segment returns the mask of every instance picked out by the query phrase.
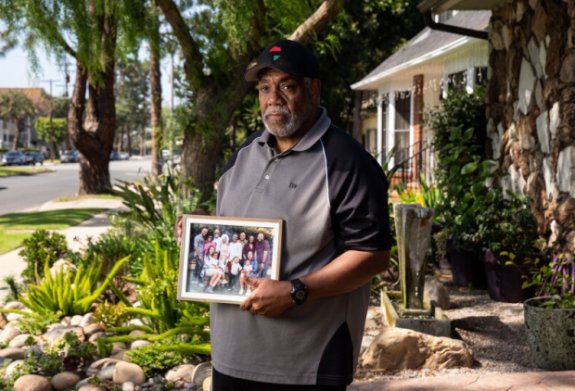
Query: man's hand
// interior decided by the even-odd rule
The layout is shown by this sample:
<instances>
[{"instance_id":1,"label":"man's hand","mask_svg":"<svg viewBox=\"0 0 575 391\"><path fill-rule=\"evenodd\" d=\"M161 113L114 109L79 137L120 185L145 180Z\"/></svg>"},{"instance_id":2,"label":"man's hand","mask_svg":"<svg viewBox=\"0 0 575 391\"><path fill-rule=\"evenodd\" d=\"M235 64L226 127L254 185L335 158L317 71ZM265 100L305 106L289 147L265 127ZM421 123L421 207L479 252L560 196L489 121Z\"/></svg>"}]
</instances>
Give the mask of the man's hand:
<instances>
[{"instance_id":1,"label":"man's hand","mask_svg":"<svg viewBox=\"0 0 575 391\"><path fill-rule=\"evenodd\" d=\"M246 278L247 285L254 290L243 302L239 308L250 311L254 314L263 316L272 317L278 316L284 313L289 308L294 306L290 294L292 286L289 281L278 281L267 278Z\"/></svg>"},{"instance_id":2,"label":"man's hand","mask_svg":"<svg viewBox=\"0 0 575 391\"><path fill-rule=\"evenodd\" d=\"M182 215L176 217L175 231L175 235L176 241L178 246L181 246L183 234L183 220L184 220Z\"/></svg>"}]
</instances>

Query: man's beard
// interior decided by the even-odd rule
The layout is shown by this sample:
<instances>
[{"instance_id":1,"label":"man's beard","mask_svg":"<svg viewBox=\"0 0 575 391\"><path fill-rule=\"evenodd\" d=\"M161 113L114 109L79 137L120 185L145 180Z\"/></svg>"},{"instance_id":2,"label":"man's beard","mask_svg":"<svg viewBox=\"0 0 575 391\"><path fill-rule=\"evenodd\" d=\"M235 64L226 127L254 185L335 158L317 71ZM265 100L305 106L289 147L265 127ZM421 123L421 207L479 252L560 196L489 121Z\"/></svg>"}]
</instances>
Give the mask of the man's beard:
<instances>
[{"instance_id":1,"label":"man's beard","mask_svg":"<svg viewBox=\"0 0 575 391\"><path fill-rule=\"evenodd\" d=\"M280 106L278 107L267 107L262 117L262 119L265 127L268 132L277 137L284 138L289 137L295 134L300 128L303 122L302 118L296 115L292 115L289 111L286 106ZM276 129L272 129L268 124L266 120L266 115L271 114L276 114L278 113L287 115L289 119L287 123L280 127Z\"/></svg>"}]
</instances>

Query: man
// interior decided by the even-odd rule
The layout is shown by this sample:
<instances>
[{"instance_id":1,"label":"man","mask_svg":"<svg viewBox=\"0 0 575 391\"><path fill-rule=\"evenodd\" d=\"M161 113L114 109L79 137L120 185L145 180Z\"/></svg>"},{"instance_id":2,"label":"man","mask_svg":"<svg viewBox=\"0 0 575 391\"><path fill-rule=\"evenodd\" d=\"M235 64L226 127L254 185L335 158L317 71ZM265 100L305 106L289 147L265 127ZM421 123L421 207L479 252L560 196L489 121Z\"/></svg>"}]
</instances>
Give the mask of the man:
<instances>
[{"instance_id":1,"label":"man","mask_svg":"<svg viewBox=\"0 0 575 391\"><path fill-rule=\"evenodd\" d=\"M255 258L257 262L258 266L258 276L263 277L267 277L267 271L269 267L270 259L270 245L268 240L267 240L262 232L259 232L255 244Z\"/></svg>"},{"instance_id":2,"label":"man","mask_svg":"<svg viewBox=\"0 0 575 391\"><path fill-rule=\"evenodd\" d=\"M232 260L236 257L241 260L242 259L243 245L240 241L238 237L238 234L234 233L232 236L232 241L230 244L230 254L229 259Z\"/></svg>"},{"instance_id":3,"label":"man","mask_svg":"<svg viewBox=\"0 0 575 391\"><path fill-rule=\"evenodd\" d=\"M203 268L204 262L204 248L205 240L208 234L208 227L202 227L200 232L194 238L194 242L195 262L194 277L199 285L202 281L201 273Z\"/></svg>"},{"instance_id":4,"label":"man","mask_svg":"<svg viewBox=\"0 0 575 391\"><path fill-rule=\"evenodd\" d=\"M211 304L211 331L213 375L213 389L219 391L248 390L344 390L352 380L359 353L369 296L369 281L387 267L390 243L387 207L387 181L379 165L359 144L332 124L325 110L319 106L321 85L316 57L306 48L297 42L281 40L266 48L245 74L247 81L258 81L259 104L266 129L251 136L230 161L218 183L217 215L281 219L284 223L280 258L280 281L264 278L249 278L248 283L253 290L241 305Z\"/></svg>"}]
</instances>

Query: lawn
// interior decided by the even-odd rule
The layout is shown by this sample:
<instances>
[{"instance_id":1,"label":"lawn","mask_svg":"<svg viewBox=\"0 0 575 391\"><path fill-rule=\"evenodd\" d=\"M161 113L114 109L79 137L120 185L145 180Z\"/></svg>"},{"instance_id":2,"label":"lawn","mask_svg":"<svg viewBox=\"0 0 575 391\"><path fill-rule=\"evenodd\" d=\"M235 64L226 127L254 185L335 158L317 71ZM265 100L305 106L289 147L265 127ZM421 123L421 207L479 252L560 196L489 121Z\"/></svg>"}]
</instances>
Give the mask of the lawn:
<instances>
[{"instance_id":1,"label":"lawn","mask_svg":"<svg viewBox=\"0 0 575 391\"><path fill-rule=\"evenodd\" d=\"M89 218L108 209L98 208L81 208L77 209L64 209L35 212L23 212L0 215L0 254L7 252L20 246L23 239L31 236L32 232L38 229L55 230L62 229L77 225Z\"/></svg>"},{"instance_id":2,"label":"lawn","mask_svg":"<svg viewBox=\"0 0 575 391\"><path fill-rule=\"evenodd\" d=\"M50 172L54 171L44 167L0 167L0 177L5 177L19 175L33 175L41 173Z\"/></svg>"}]
</instances>

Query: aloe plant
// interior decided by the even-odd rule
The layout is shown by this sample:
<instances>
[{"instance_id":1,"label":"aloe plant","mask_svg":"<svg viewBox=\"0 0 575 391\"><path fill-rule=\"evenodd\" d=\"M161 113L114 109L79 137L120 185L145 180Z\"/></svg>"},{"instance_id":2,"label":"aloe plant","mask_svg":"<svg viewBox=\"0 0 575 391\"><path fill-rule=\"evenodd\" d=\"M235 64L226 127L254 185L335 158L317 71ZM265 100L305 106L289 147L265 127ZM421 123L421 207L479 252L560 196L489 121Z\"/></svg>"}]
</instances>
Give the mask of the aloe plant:
<instances>
[{"instance_id":1,"label":"aloe plant","mask_svg":"<svg viewBox=\"0 0 575 391\"><path fill-rule=\"evenodd\" d=\"M93 262L86 266L82 264L74 271L61 269L52 274L47 261L44 266L44 278L36 283L29 284L24 290L21 301L24 305L34 312L39 313L57 313L61 316L76 315L82 315L89 311L92 305L105 290L121 267L128 261L129 257L125 257L117 262L101 283L101 263Z\"/></svg>"}]
</instances>

